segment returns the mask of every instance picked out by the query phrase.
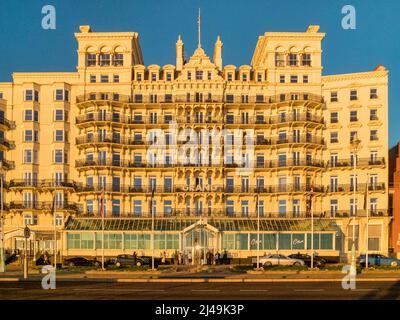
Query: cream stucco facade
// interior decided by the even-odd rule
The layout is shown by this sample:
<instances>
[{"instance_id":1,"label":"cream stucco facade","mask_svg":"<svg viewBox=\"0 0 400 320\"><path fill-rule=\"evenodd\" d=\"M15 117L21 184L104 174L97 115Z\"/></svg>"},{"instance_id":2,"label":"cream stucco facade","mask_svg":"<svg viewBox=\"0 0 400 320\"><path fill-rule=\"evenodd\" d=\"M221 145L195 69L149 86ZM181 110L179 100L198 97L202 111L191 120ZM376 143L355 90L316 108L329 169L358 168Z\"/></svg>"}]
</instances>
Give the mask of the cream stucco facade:
<instances>
[{"instance_id":1,"label":"cream stucco facade","mask_svg":"<svg viewBox=\"0 0 400 320\"><path fill-rule=\"evenodd\" d=\"M256 255L257 218L260 217L261 252L293 252L310 250L311 214L315 232L314 249L322 255L346 257L353 239L353 222L357 226L355 235L358 252L366 252L366 216L368 207L370 252L388 253L388 225L391 219L388 210L388 72L382 65L368 72L323 76L321 43L325 36L317 26L310 26L306 32L267 32L259 37L250 65L222 65L222 39L217 39L212 60L200 46L185 60L183 39L177 38L175 65L144 65L137 33L92 32L89 26L82 26L75 36L78 43L78 64L76 73L14 73L12 83L0 83L0 109L6 116L0 127L6 137L1 145L5 182L5 236L7 249L21 248L22 229L28 224L33 232L30 243L32 251L51 249L55 222L58 236L58 249L63 256L77 255L98 256L101 243L99 209L104 189L106 249L107 257L135 250L149 255L154 242L156 255L177 250L195 252L195 247L215 252L228 249L236 258ZM155 216L155 232L151 228L151 209ZM361 141L356 151L352 139ZM353 186L354 171L357 177L356 190ZM356 168L352 159L355 151L357 155ZM56 210L51 209L54 195ZM356 197L357 211L352 205Z\"/></svg>"}]
</instances>

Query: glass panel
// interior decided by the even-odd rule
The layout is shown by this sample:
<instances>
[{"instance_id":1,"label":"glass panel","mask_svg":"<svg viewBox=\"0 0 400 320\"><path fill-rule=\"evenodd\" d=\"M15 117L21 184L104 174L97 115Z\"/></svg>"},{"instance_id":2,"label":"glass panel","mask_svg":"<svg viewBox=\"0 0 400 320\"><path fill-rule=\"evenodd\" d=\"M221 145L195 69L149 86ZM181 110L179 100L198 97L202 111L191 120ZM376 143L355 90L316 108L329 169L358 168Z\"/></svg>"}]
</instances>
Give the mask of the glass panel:
<instances>
[{"instance_id":1,"label":"glass panel","mask_svg":"<svg viewBox=\"0 0 400 320\"><path fill-rule=\"evenodd\" d=\"M291 234L279 234L279 250L290 250L291 248Z\"/></svg>"},{"instance_id":2,"label":"glass panel","mask_svg":"<svg viewBox=\"0 0 400 320\"><path fill-rule=\"evenodd\" d=\"M305 234L303 233L299 234L292 234L292 249L295 250L303 250L305 247Z\"/></svg>"}]
</instances>

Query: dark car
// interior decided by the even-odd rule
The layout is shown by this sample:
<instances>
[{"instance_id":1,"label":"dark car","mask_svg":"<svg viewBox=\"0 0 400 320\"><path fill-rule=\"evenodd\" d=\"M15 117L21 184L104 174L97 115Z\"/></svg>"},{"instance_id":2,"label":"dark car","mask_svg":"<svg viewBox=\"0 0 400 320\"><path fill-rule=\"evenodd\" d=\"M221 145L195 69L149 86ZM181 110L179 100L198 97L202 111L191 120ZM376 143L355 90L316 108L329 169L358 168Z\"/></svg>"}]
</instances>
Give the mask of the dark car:
<instances>
[{"instance_id":1,"label":"dark car","mask_svg":"<svg viewBox=\"0 0 400 320\"><path fill-rule=\"evenodd\" d=\"M137 266L141 266L144 264L142 259L138 257L135 258L133 255L123 254L125 255L118 255L115 260L115 266L118 267L126 267Z\"/></svg>"},{"instance_id":2,"label":"dark car","mask_svg":"<svg viewBox=\"0 0 400 320\"><path fill-rule=\"evenodd\" d=\"M295 254L292 254L287 257L289 257L293 259L296 259L303 260L306 266L311 267L311 256L307 254L304 254L299 253ZM321 257L317 256L314 255L314 267L324 267L326 263L326 260Z\"/></svg>"},{"instance_id":3,"label":"dark car","mask_svg":"<svg viewBox=\"0 0 400 320\"><path fill-rule=\"evenodd\" d=\"M99 267L101 264L101 262L95 259L94 260L90 260L82 257L76 257L72 258L64 259L64 265L71 266L69 267L78 266L92 266Z\"/></svg>"},{"instance_id":4,"label":"dark car","mask_svg":"<svg viewBox=\"0 0 400 320\"><path fill-rule=\"evenodd\" d=\"M369 254L368 257L368 266L389 266L396 267L400 265L400 260L396 258L393 258L387 257L381 254ZM360 267L365 267L366 261L366 256L367 255L363 254L356 260L358 260L357 262L362 266Z\"/></svg>"},{"instance_id":5,"label":"dark car","mask_svg":"<svg viewBox=\"0 0 400 320\"><path fill-rule=\"evenodd\" d=\"M134 258L133 255L123 254L125 255L119 255L115 260L115 266L118 267L144 266L145 265L151 266L152 264L152 257L150 256L142 256ZM158 268L158 265L162 264L160 258L154 258L154 266Z\"/></svg>"}]
</instances>

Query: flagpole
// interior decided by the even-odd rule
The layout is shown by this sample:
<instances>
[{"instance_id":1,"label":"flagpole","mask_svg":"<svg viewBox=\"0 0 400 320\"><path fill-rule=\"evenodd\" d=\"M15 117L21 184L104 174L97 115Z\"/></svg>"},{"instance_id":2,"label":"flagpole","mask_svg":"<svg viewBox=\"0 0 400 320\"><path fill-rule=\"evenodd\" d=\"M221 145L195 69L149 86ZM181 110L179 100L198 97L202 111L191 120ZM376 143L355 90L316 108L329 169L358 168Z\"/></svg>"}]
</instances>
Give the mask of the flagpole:
<instances>
[{"instance_id":1,"label":"flagpole","mask_svg":"<svg viewBox=\"0 0 400 320\"><path fill-rule=\"evenodd\" d=\"M199 7L198 22L198 48L202 47L201 46L201 14L200 9Z\"/></svg>"},{"instance_id":2,"label":"flagpole","mask_svg":"<svg viewBox=\"0 0 400 320\"><path fill-rule=\"evenodd\" d=\"M55 192L54 190L53 197L53 214L54 232L54 266L56 270L57 268L57 238L56 221L56 213L55 196Z\"/></svg>"},{"instance_id":3,"label":"flagpole","mask_svg":"<svg viewBox=\"0 0 400 320\"><path fill-rule=\"evenodd\" d=\"M314 223L313 212L312 199L314 187L313 185L311 189L310 200L310 204L311 222L311 263L310 265L312 270L314 267L314 248L313 244L314 240Z\"/></svg>"},{"instance_id":4,"label":"flagpole","mask_svg":"<svg viewBox=\"0 0 400 320\"><path fill-rule=\"evenodd\" d=\"M152 257L152 269L154 272L154 215L153 211L154 193L154 185L152 185L151 203L150 208L151 213L152 229L151 241Z\"/></svg>"},{"instance_id":5,"label":"flagpole","mask_svg":"<svg viewBox=\"0 0 400 320\"><path fill-rule=\"evenodd\" d=\"M369 209L368 205L369 187L369 173L367 173L367 177L366 192L366 232L366 259L365 268L368 269L368 259L369 243L368 239L369 235Z\"/></svg>"},{"instance_id":6,"label":"flagpole","mask_svg":"<svg viewBox=\"0 0 400 320\"><path fill-rule=\"evenodd\" d=\"M105 270L104 263L104 186L102 187L101 204L101 212L100 210L101 215L102 227L102 270Z\"/></svg>"},{"instance_id":7,"label":"flagpole","mask_svg":"<svg viewBox=\"0 0 400 320\"><path fill-rule=\"evenodd\" d=\"M256 208L257 214L257 269L259 269L260 257L260 221L260 217L258 204L259 200L259 190L257 190Z\"/></svg>"}]
</instances>

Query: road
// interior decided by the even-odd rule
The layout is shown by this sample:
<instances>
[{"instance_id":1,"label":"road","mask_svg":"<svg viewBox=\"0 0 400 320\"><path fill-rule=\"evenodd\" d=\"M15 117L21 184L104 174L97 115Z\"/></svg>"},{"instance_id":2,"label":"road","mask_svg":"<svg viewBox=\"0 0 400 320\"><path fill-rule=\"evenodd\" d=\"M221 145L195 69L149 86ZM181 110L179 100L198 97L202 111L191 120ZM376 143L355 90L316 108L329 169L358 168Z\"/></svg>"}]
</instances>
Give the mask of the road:
<instances>
[{"instance_id":1,"label":"road","mask_svg":"<svg viewBox=\"0 0 400 320\"><path fill-rule=\"evenodd\" d=\"M129 299L134 300L269 300L328 299L360 300L369 299L400 299L400 282L357 282L356 290L343 290L340 282L311 282L251 283L178 283L171 282L153 283L109 283L92 281L78 282L58 281L56 290L42 290L40 282L0 282L0 299L6 300L21 299L41 300L46 299L66 299L125 300Z\"/></svg>"}]
</instances>

